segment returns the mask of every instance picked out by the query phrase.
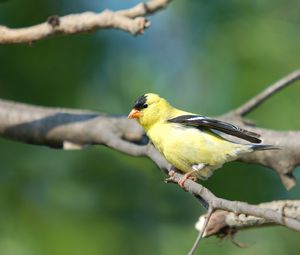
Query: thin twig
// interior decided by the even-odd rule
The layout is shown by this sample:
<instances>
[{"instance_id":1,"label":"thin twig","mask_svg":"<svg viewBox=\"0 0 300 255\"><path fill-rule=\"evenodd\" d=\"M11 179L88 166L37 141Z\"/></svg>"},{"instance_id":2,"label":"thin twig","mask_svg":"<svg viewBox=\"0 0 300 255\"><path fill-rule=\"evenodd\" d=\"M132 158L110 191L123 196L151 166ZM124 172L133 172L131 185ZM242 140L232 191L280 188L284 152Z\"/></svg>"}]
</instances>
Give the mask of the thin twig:
<instances>
[{"instance_id":1,"label":"thin twig","mask_svg":"<svg viewBox=\"0 0 300 255\"><path fill-rule=\"evenodd\" d=\"M196 250L200 243L202 239L204 233L206 229L208 223L213 212L214 212L214 209L211 205L208 210L208 213L205 215L203 224L201 229L200 229L196 239L188 255L194 255L196 251Z\"/></svg>"},{"instance_id":2,"label":"thin twig","mask_svg":"<svg viewBox=\"0 0 300 255\"><path fill-rule=\"evenodd\" d=\"M275 83L267 87L266 89L256 96L252 98L241 106L236 109L233 113L240 116L244 116L251 111L257 107L266 100L274 94L296 81L300 79L300 68L284 77Z\"/></svg>"},{"instance_id":3,"label":"thin twig","mask_svg":"<svg viewBox=\"0 0 300 255\"><path fill-rule=\"evenodd\" d=\"M171 0L151 0L145 3L140 3L133 7L129 9L117 11L116 13L123 16L130 18L132 18L144 16L151 14L166 7L167 5Z\"/></svg>"}]
</instances>

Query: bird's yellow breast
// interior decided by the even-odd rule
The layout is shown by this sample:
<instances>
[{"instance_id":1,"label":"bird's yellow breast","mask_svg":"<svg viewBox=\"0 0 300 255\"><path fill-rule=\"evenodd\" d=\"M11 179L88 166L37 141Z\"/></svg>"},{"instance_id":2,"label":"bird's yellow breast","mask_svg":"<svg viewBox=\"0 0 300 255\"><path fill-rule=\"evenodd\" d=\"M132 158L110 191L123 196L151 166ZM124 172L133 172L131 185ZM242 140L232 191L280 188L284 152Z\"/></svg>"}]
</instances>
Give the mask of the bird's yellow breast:
<instances>
[{"instance_id":1,"label":"bird's yellow breast","mask_svg":"<svg viewBox=\"0 0 300 255\"><path fill-rule=\"evenodd\" d=\"M155 146L165 157L172 165L184 172L188 172L192 170L192 165L203 163L211 169L215 169L221 167L226 162L236 159L242 147L237 144L231 143L208 131L200 130L196 128L183 126L175 123L162 123L164 122L153 125L147 132L147 134Z\"/></svg>"}]
</instances>

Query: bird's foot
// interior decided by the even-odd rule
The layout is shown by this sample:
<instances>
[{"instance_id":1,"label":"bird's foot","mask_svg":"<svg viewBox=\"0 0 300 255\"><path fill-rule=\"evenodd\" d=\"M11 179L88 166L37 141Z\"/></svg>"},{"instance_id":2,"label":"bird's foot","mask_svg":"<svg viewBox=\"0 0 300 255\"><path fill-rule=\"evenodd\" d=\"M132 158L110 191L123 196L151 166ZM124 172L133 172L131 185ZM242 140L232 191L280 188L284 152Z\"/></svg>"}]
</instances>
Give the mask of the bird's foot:
<instances>
[{"instance_id":1,"label":"bird's foot","mask_svg":"<svg viewBox=\"0 0 300 255\"><path fill-rule=\"evenodd\" d=\"M178 181L178 185L183 189L186 191L185 187L184 186L185 183L187 179L194 181L197 181L197 177L192 175L194 174L193 173L196 171L192 170L194 171L191 171L183 175L183 177Z\"/></svg>"},{"instance_id":2,"label":"bird's foot","mask_svg":"<svg viewBox=\"0 0 300 255\"><path fill-rule=\"evenodd\" d=\"M184 185L185 181L188 179L189 179L195 182L196 180L197 182L197 177L193 174L197 173L196 174L206 166L206 164L202 163L198 163L200 164L196 164L192 166L192 170L185 174L178 182L178 183L181 188L185 190Z\"/></svg>"},{"instance_id":3,"label":"bird's foot","mask_svg":"<svg viewBox=\"0 0 300 255\"><path fill-rule=\"evenodd\" d=\"M186 191L186 190L184 186L186 180L188 179L193 181L197 181L197 177L193 175L194 173L198 171L198 168L197 170L193 169L193 170L183 175L178 182L178 184L182 189ZM176 169L170 169L168 173L169 177L165 179L165 181L166 183L174 181L174 179L173 178L176 172Z\"/></svg>"}]
</instances>

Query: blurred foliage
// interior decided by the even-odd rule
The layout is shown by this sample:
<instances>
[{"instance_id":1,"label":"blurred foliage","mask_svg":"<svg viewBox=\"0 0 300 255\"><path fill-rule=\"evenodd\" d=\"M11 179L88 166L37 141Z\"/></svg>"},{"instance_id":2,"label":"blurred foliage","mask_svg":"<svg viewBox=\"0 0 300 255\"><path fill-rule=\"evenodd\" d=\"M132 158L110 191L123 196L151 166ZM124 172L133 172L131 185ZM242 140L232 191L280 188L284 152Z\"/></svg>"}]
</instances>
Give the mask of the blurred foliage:
<instances>
[{"instance_id":1,"label":"blurred foliage","mask_svg":"<svg viewBox=\"0 0 300 255\"><path fill-rule=\"evenodd\" d=\"M92 109L113 114L126 114L136 97L146 92L158 92L180 108L208 115L218 115L238 106L273 82L299 67L300 37L299 1L242 1L173 1L166 10L151 16L152 26L141 36L135 37L120 31L100 31L96 33L52 38L29 45L10 45L0 46L0 89L2 98L42 105ZM100 146L91 147L82 151L61 151L18 143L1 139L0 204L0 254L6 255L65 254L184 254L189 250L196 235L193 225L202 210L199 205L190 195L178 190L175 185L164 185L164 177L154 164L147 159L130 157ZM286 198L299 198L299 186L287 193L276 174L259 166L237 163L228 164L205 183L218 196L255 203ZM97 1L33 1L10 0L0 2L0 23L12 27L22 27L45 21L50 14L62 15L90 10L97 11L107 8L115 9L128 8L139 1ZM280 227L246 230L235 237L250 246L246 249L238 249L228 239L221 242L215 238L204 240L198 253L213 254L299 254L299 234ZM300 86L299 82L272 98L249 116L261 126L276 129L287 130L300 128L299 103Z\"/></svg>"}]
</instances>

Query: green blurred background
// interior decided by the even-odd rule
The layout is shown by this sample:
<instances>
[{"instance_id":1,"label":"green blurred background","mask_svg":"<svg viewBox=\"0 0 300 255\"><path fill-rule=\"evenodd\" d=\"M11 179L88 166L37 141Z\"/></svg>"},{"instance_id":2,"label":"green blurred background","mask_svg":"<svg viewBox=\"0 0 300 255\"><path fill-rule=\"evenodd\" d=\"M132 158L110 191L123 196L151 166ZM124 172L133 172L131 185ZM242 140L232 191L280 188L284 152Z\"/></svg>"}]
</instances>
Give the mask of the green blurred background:
<instances>
[{"instance_id":1,"label":"green blurred background","mask_svg":"<svg viewBox=\"0 0 300 255\"><path fill-rule=\"evenodd\" d=\"M269 0L241 1L198 1L173 1L167 9L151 17L152 26L142 36L134 37L121 31L109 30L88 34L52 38L29 45L12 45L0 46L0 89L2 98L41 105L91 109L112 114L127 114L136 97L146 92L156 92L167 98L178 107L207 115L218 115L236 107L268 85L300 66L300 1L273 1ZM0 254L6 255L131 254L185 254L190 248L197 234L194 228L194 223L203 211L194 199L174 185L167 185L163 183L164 176L150 160L143 158L134 158L101 146L96 146L80 151L62 151L0 139ZM204 184L218 196L255 203L278 199L299 198L300 185L287 192L274 172L262 167L235 162L227 165ZM29 26L44 21L52 14L61 15L86 11L100 11L106 8L117 9L130 7L140 1L109 0L104 1L88 0L58 1L8 0L0 2L0 24L15 27ZM300 254L299 234L281 227L270 227L239 232L236 239L249 245L247 249L236 248L229 240L220 241L215 237L204 240L197 254ZM276 95L249 116L261 126L281 130L300 129L299 108L300 82ZM300 171L296 171L295 175L299 179Z\"/></svg>"}]
</instances>

